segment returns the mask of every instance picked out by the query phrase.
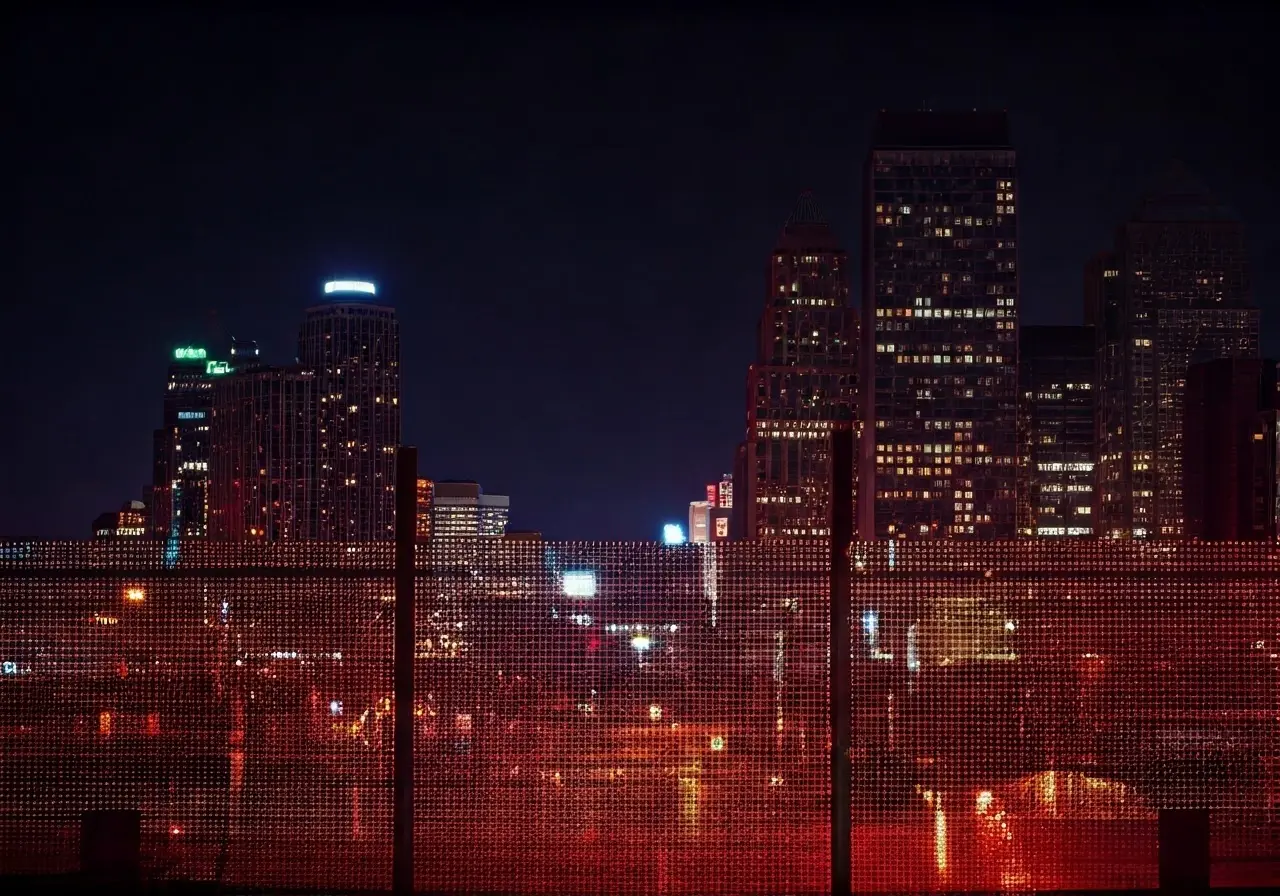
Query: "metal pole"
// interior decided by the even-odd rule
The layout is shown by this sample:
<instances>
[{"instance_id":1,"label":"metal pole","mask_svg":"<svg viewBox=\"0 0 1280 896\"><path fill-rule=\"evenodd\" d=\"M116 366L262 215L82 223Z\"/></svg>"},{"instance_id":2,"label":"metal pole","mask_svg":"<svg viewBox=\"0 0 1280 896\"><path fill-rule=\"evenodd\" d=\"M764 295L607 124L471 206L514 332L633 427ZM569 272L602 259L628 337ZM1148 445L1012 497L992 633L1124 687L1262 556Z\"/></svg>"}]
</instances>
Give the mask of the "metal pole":
<instances>
[{"instance_id":1,"label":"metal pole","mask_svg":"<svg viewBox=\"0 0 1280 896\"><path fill-rule=\"evenodd\" d=\"M394 745L393 850L392 889L395 896L410 896L414 889L414 724L415 578L417 447L400 447L396 454L394 667L393 676L394 710Z\"/></svg>"},{"instance_id":2,"label":"metal pole","mask_svg":"<svg viewBox=\"0 0 1280 896\"><path fill-rule=\"evenodd\" d=\"M847 423L831 433L830 611L830 718L832 741L831 770L831 896L849 896L851 889L851 752L852 742L851 693L851 648L850 613L852 560L850 550L854 536L854 492L855 434L851 424Z\"/></svg>"}]
</instances>

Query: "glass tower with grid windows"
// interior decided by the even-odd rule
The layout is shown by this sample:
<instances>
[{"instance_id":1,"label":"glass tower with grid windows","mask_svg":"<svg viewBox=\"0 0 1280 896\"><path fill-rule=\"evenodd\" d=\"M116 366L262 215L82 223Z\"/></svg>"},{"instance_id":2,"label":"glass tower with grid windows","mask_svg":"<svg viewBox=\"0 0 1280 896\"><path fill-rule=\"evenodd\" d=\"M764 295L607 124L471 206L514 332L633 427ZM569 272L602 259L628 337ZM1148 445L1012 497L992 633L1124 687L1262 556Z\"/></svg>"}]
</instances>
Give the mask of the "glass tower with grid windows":
<instances>
[{"instance_id":1,"label":"glass tower with grid windows","mask_svg":"<svg viewBox=\"0 0 1280 896\"><path fill-rule=\"evenodd\" d=\"M1096 393L1095 385L1094 329L1080 326L1024 326L1020 333L1019 360L1019 430L1018 527L1020 537L1087 537L1093 535L1094 475L1097 455L1094 433Z\"/></svg>"},{"instance_id":2,"label":"glass tower with grid windows","mask_svg":"<svg viewBox=\"0 0 1280 896\"><path fill-rule=\"evenodd\" d=\"M857 316L849 305L848 260L810 192L800 197L770 258L767 299L759 324L757 358L748 371L746 438L741 449L738 474L742 484L732 486L740 503L733 511L743 523L740 535L750 540L824 536L830 532L830 433L838 426L856 426Z\"/></svg>"},{"instance_id":3,"label":"glass tower with grid windows","mask_svg":"<svg viewBox=\"0 0 1280 896\"><path fill-rule=\"evenodd\" d=\"M318 527L317 465L315 461L317 409L315 372L305 368L251 365L222 378L215 389L212 417L210 536L222 540L315 540ZM237 357L251 357L242 351Z\"/></svg>"},{"instance_id":4,"label":"glass tower with grid windows","mask_svg":"<svg viewBox=\"0 0 1280 896\"><path fill-rule=\"evenodd\" d=\"M317 397L318 539L329 541L362 541L391 539L394 535L395 452L401 435L399 331L394 309L379 300L376 285L367 281L341 280L326 282L322 302L307 309L300 335L298 362L315 372Z\"/></svg>"},{"instance_id":5,"label":"glass tower with grid windows","mask_svg":"<svg viewBox=\"0 0 1280 896\"><path fill-rule=\"evenodd\" d=\"M1118 230L1114 250L1094 260L1086 269L1086 315L1098 322L1099 404L1099 535L1115 538L1182 538L1186 533L1183 490L1184 407L1188 368L1193 364L1224 358L1256 359L1259 355L1259 314L1252 300L1243 226L1179 165L1172 165Z\"/></svg>"},{"instance_id":6,"label":"glass tower with grid windows","mask_svg":"<svg viewBox=\"0 0 1280 896\"><path fill-rule=\"evenodd\" d=\"M1010 538L1016 533L1016 435L1018 288L1017 212L1019 207L1016 159L1005 112L928 112L881 112L865 172L862 416L865 433L861 441L859 529L862 539L955 537Z\"/></svg>"}]
</instances>

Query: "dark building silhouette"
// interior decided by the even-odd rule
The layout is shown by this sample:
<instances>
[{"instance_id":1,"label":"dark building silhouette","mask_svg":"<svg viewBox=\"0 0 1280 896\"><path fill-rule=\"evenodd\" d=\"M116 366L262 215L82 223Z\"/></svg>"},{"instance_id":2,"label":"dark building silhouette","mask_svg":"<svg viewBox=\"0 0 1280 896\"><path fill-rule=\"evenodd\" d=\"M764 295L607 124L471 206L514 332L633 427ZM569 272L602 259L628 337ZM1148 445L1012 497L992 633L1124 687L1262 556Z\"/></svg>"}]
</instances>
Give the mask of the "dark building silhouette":
<instances>
[{"instance_id":1,"label":"dark building silhouette","mask_svg":"<svg viewBox=\"0 0 1280 896\"><path fill-rule=\"evenodd\" d=\"M228 362L210 358L206 349L192 346L174 348L168 371L167 386L163 404L163 427L153 433L152 526L157 537L202 537L207 534L208 522L210 439L209 419L215 382L230 371Z\"/></svg>"},{"instance_id":2,"label":"dark building silhouette","mask_svg":"<svg viewBox=\"0 0 1280 896\"><path fill-rule=\"evenodd\" d=\"M248 364L217 383L212 409L210 536L223 540L314 540L319 529L319 495L316 457L319 407L316 374L304 368ZM257 357L242 350L235 352L238 358Z\"/></svg>"},{"instance_id":3,"label":"dark building silhouette","mask_svg":"<svg viewBox=\"0 0 1280 896\"><path fill-rule=\"evenodd\" d=\"M1023 326L1019 342L1019 474L1018 481L1019 535L1031 537L1080 537L1093 535L1095 443L1095 336L1092 327L1068 326Z\"/></svg>"},{"instance_id":4,"label":"dark building silhouette","mask_svg":"<svg viewBox=\"0 0 1280 896\"><path fill-rule=\"evenodd\" d=\"M1259 318L1251 297L1249 270L1242 225L1177 164L1165 172L1118 231L1114 249L1093 259L1086 268L1086 319L1096 323L1099 388L1098 534L1115 538L1177 538L1184 534L1183 479L1183 404L1189 366L1218 358L1257 358Z\"/></svg>"},{"instance_id":5,"label":"dark building silhouette","mask_svg":"<svg viewBox=\"0 0 1280 896\"><path fill-rule=\"evenodd\" d=\"M1280 403L1277 399L1277 365L1274 360L1220 359L1193 365L1187 371L1184 418L1183 461L1183 485L1186 537L1210 541L1275 540L1277 536L1277 479L1276 424Z\"/></svg>"},{"instance_id":6,"label":"dark building silhouette","mask_svg":"<svg viewBox=\"0 0 1280 896\"><path fill-rule=\"evenodd\" d=\"M857 316L849 305L848 259L810 192L801 195L770 258L765 307L758 326L757 360L748 368L746 433L735 476L731 511L738 514L741 538L758 539L823 536L829 532L830 498L829 435L836 426L856 426Z\"/></svg>"},{"instance_id":7,"label":"dark building silhouette","mask_svg":"<svg viewBox=\"0 0 1280 896\"><path fill-rule=\"evenodd\" d=\"M1019 295L1017 235L1018 190L1016 160L1005 112L884 112L879 115L866 168L862 316L862 418L865 429L861 443L859 527L861 536L1013 538L1016 530L1016 366Z\"/></svg>"},{"instance_id":8,"label":"dark building silhouette","mask_svg":"<svg viewBox=\"0 0 1280 896\"><path fill-rule=\"evenodd\" d=\"M322 540L361 541L394 538L395 453L401 434L399 333L395 310L379 301L374 283L342 280L325 283L322 302L307 309L299 340L299 364L315 373L317 397L317 447L319 523L317 537Z\"/></svg>"}]
</instances>

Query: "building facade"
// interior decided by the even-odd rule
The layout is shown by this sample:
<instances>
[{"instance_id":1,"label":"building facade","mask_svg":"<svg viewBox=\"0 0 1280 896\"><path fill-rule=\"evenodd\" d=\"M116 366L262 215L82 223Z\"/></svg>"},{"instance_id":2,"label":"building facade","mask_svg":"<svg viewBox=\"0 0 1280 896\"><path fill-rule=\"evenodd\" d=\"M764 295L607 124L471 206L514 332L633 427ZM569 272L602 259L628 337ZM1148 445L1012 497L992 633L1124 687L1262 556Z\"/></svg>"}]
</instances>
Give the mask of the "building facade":
<instances>
[{"instance_id":1,"label":"building facade","mask_svg":"<svg viewBox=\"0 0 1280 896\"><path fill-rule=\"evenodd\" d=\"M1183 406L1189 366L1219 358L1258 358L1259 316L1253 301L1242 225L1176 165L1164 174L1117 232L1115 249L1092 260L1086 269L1086 317L1097 322L1097 353L1099 368L1099 518L1096 525L1101 535L1114 538L1179 538L1185 534L1183 487Z\"/></svg>"},{"instance_id":2,"label":"building facade","mask_svg":"<svg viewBox=\"0 0 1280 896\"><path fill-rule=\"evenodd\" d=\"M426 478L419 478L417 482L416 503L416 536L418 541L426 541L430 539L432 531L432 516L434 493L434 482Z\"/></svg>"},{"instance_id":3,"label":"building facade","mask_svg":"<svg viewBox=\"0 0 1280 896\"><path fill-rule=\"evenodd\" d=\"M1094 473L1096 464L1095 419L1095 336L1092 327L1066 326L1023 326L1019 338L1019 381L1018 528L1020 537L1086 537L1094 535Z\"/></svg>"},{"instance_id":4,"label":"building facade","mask_svg":"<svg viewBox=\"0 0 1280 896\"><path fill-rule=\"evenodd\" d=\"M1276 472L1277 368L1275 360L1221 359L1193 365L1188 369L1184 408L1183 481L1185 537L1209 541L1276 540Z\"/></svg>"},{"instance_id":5,"label":"building facade","mask_svg":"<svg viewBox=\"0 0 1280 896\"><path fill-rule=\"evenodd\" d=\"M149 509L143 501L135 500L124 504L120 510L101 514L95 518L92 526L94 540L136 539L145 538L152 534L152 529Z\"/></svg>"},{"instance_id":6,"label":"building facade","mask_svg":"<svg viewBox=\"0 0 1280 896\"><path fill-rule=\"evenodd\" d=\"M500 537L504 535L509 519L509 496L485 494L478 483L471 481L437 481L434 485L431 530L432 538L455 538Z\"/></svg>"},{"instance_id":7,"label":"building facade","mask_svg":"<svg viewBox=\"0 0 1280 896\"><path fill-rule=\"evenodd\" d=\"M849 304L848 259L810 193L802 194L770 258L767 281L768 293L758 329L757 359L747 374L747 434L740 455L738 478L725 493L730 509L739 500L742 538L757 539L820 537L830 533L830 433L837 427L856 426L857 318ZM723 486L714 486L718 504Z\"/></svg>"},{"instance_id":8,"label":"building facade","mask_svg":"<svg viewBox=\"0 0 1280 896\"><path fill-rule=\"evenodd\" d=\"M316 458L318 405L317 376L307 368L249 365L222 378L215 388L212 415L210 536L222 540L314 540L318 536L320 506Z\"/></svg>"},{"instance_id":9,"label":"building facade","mask_svg":"<svg viewBox=\"0 0 1280 896\"><path fill-rule=\"evenodd\" d=\"M167 385L163 406L163 426L153 435L152 527L157 537L202 537L208 534L210 459L210 417L215 382L231 370L227 362L211 358L205 347L183 346L174 349L168 371Z\"/></svg>"},{"instance_id":10,"label":"building facade","mask_svg":"<svg viewBox=\"0 0 1280 896\"><path fill-rule=\"evenodd\" d=\"M376 285L363 281L331 281L325 284L323 301L307 310L299 338L299 364L315 372L317 393L317 452L319 507L318 539L342 541L380 540L394 538L395 453L401 434L399 331L395 311L378 299Z\"/></svg>"},{"instance_id":11,"label":"building facade","mask_svg":"<svg viewBox=\"0 0 1280 896\"><path fill-rule=\"evenodd\" d=\"M1019 194L1016 161L1006 113L880 113L865 173L862 416L865 436L861 439L859 529L862 538L909 537L1012 538L1016 530L1016 352L1020 300L1017 245Z\"/></svg>"}]
</instances>

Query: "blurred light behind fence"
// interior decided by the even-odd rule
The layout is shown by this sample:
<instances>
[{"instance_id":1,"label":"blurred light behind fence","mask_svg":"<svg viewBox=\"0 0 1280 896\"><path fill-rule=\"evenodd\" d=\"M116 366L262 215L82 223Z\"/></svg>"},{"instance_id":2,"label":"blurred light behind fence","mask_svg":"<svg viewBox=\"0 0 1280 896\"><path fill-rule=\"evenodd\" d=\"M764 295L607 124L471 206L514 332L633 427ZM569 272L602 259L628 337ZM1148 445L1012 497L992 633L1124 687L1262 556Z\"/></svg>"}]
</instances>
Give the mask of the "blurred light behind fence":
<instances>
[{"instance_id":1,"label":"blurred light behind fence","mask_svg":"<svg viewBox=\"0 0 1280 896\"><path fill-rule=\"evenodd\" d=\"M829 875L827 546L824 542L695 545L434 541L418 547L416 875L419 888L450 892L605 893L822 893ZM1155 886L1155 810L1168 805L1213 808L1215 882L1266 883L1276 866L1278 554L1262 546L961 543L856 544L853 553L853 878L856 891ZM150 873L266 887L390 887L393 545L0 543L0 873L74 870L81 812L93 808L141 808L145 859Z\"/></svg>"}]
</instances>

